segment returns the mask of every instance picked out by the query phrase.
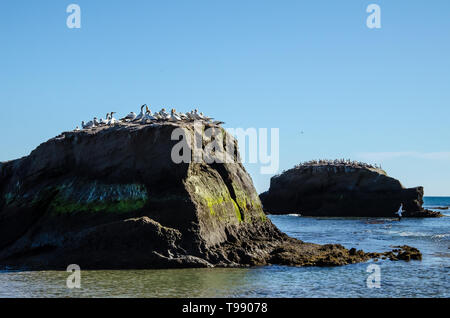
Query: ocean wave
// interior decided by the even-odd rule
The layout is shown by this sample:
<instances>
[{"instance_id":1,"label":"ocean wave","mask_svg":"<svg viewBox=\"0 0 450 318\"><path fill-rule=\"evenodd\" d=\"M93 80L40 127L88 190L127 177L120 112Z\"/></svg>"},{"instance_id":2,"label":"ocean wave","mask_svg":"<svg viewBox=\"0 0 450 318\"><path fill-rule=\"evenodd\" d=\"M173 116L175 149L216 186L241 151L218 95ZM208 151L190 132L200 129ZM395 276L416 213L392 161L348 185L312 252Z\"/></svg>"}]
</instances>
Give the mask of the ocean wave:
<instances>
[{"instance_id":1,"label":"ocean wave","mask_svg":"<svg viewBox=\"0 0 450 318\"><path fill-rule=\"evenodd\" d=\"M405 231L401 232L397 232L400 236L405 237L421 237L432 236L432 235L428 233L418 232L412 232Z\"/></svg>"},{"instance_id":2,"label":"ocean wave","mask_svg":"<svg viewBox=\"0 0 450 318\"><path fill-rule=\"evenodd\" d=\"M418 232L404 231L388 231L389 234L396 235L403 237L429 237L433 239L441 239L450 237L450 233L437 234L431 233Z\"/></svg>"},{"instance_id":3,"label":"ocean wave","mask_svg":"<svg viewBox=\"0 0 450 318\"><path fill-rule=\"evenodd\" d=\"M450 237L450 233L445 233L447 234L438 234L432 235L432 238L436 238L438 239Z\"/></svg>"},{"instance_id":4,"label":"ocean wave","mask_svg":"<svg viewBox=\"0 0 450 318\"><path fill-rule=\"evenodd\" d=\"M425 206L424 204L423 208L435 211L449 211L450 207L450 206Z\"/></svg>"}]
</instances>

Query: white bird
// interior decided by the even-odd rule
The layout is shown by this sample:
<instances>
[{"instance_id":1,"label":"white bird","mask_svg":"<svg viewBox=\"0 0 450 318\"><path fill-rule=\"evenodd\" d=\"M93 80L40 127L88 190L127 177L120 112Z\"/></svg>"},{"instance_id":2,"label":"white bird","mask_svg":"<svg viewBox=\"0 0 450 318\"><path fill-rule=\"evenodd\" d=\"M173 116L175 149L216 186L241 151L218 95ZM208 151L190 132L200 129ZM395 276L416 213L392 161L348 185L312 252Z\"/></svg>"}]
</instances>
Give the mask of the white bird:
<instances>
[{"instance_id":1,"label":"white bird","mask_svg":"<svg viewBox=\"0 0 450 318\"><path fill-rule=\"evenodd\" d=\"M182 119L180 120L186 120L190 118L185 114L183 113L178 113L176 112L174 113Z\"/></svg>"},{"instance_id":2,"label":"white bird","mask_svg":"<svg viewBox=\"0 0 450 318\"><path fill-rule=\"evenodd\" d=\"M198 112L198 109L195 109L193 113L194 118L197 120L201 120L203 119Z\"/></svg>"},{"instance_id":3,"label":"white bird","mask_svg":"<svg viewBox=\"0 0 450 318\"><path fill-rule=\"evenodd\" d=\"M109 113L106 114L106 119L100 118L99 123L99 125L106 125L106 124L109 119Z\"/></svg>"},{"instance_id":4,"label":"white bird","mask_svg":"<svg viewBox=\"0 0 450 318\"><path fill-rule=\"evenodd\" d=\"M169 118L167 119L170 121L181 121L181 119L176 113L175 109L172 109L171 112L171 114Z\"/></svg>"},{"instance_id":5,"label":"white bird","mask_svg":"<svg viewBox=\"0 0 450 318\"><path fill-rule=\"evenodd\" d=\"M136 113L132 112L131 111L128 115L121 119L123 121L128 122L133 121L135 120L137 116Z\"/></svg>"},{"instance_id":6,"label":"white bird","mask_svg":"<svg viewBox=\"0 0 450 318\"><path fill-rule=\"evenodd\" d=\"M146 111L146 113L144 117L142 118L141 123L141 124L145 124L149 121L153 121L157 120L157 118L153 116L152 112L147 106Z\"/></svg>"},{"instance_id":7,"label":"white bird","mask_svg":"<svg viewBox=\"0 0 450 318\"><path fill-rule=\"evenodd\" d=\"M79 127L77 125L76 128L75 127L74 131L80 131Z\"/></svg>"},{"instance_id":8,"label":"white bird","mask_svg":"<svg viewBox=\"0 0 450 318\"><path fill-rule=\"evenodd\" d=\"M90 121L87 123L86 124L83 120L81 124L83 129L88 129L95 128L95 125L93 121Z\"/></svg>"},{"instance_id":9,"label":"white bird","mask_svg":"<svg viewBox=\"0 0 450 318\"><path fill-rule=\"evenodd\" d=\"M107 125L115 125L119 123L120 122L113 117L113 114L115 114L115 112L111 112L110 114L110 118L107 122Z\"/></svg>"},{"instance_id":10,"label":"white bird","mask_svg":"<svg viewBox=\"0 0 450 318\"><path fill-rule=\"evenodd\" d=\"M191 112L187 112L186 115L188 118L189 119L193 120L194 118L192 114L192 110Z\"/></svg>"},{"instance_id":11,"label":"white bird","mask_svg":"<svg viewBox=\"0 0 450 318\"><path fill-rule=\"evenodd\" d=\"M169 118L169 114L167 113L165 108L163 108L159 113L159 114L161 118L161 119L166 120L170 119Z\"/></svg>"},{"instance_id":12,"label":"white bird","mask_svg":"<svg viewBox=\"0 0 450 318\"><path fill-rule=\"evenodd\" d=\"M200 115L202 118L204 120L208 122L209 122L214 119L206 116L201 112Z\"/></svg>"},{"instance_id":13,"label":"white bird","mask_svg":"<svg viewBox=\"0 0 450 318\"><path fill-rule=\"evenodd\" d=\"M141 112L137 115L133 121L138 122L136 121L142 120L145 115L144 111L144 107L148 106L145 104L141 106Z\"/></svg>"},{"instance_id":14,"label":"white bird","mask_svg":"<svg viewBox=\"0 0 450 318\"><path fill-rule=\"evenodd\" d=\"M100 124L97 118L98 117L94 117L93 121L96 126L99 126Z\"/></svg>"},{"instance_id":15,"label":"white bird","mask_svg":"<svg viewBox=\"0 0 450 318\"><path fill-rule=\"evenodd\" d=\"M205 119L203 115L203 113L196 113L198 117L200 120L204 120Z\"/></svg>"},{"instance_id":16,"label":"white bird","mask_svg":"<svg viewBox=\"0 0 450 318\"><path fill-rule=\"evenodd\" d=\"M194 111L192 111L185 114L187 115L189 119L194 120L198 120L198 118Z\"/></svg>"}]
</instances>

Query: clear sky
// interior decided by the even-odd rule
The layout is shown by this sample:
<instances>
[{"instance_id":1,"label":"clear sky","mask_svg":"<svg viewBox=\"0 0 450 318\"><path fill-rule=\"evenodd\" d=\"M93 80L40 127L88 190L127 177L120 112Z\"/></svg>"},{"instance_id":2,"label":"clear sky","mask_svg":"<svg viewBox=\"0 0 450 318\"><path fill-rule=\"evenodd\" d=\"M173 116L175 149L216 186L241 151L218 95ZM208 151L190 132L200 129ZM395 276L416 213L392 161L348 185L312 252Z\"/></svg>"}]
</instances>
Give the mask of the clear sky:
<instances>
[{"instance_id":1,"label":"clear sky","mask_svg":"<svg viewBox=\"0 0 450 318\"><path fill-rule=\"evenodd\" d=\"M381 164L390 175L400 179L405 186L425 185L426 195L450 195L450 0L347 1L301 0L266 1L260 0L155 1L47 0L36 1L2 0L0 6L0 162L26 155L41 143L63 131L71 130L82 121L114 110L123 116L145 102L153 107L172 106L181 111L191 110L195 106L207 114L226 122L225 127L280 128L280 171L306 160L321 158L348 158ZM81 29L68 29L66 8L71 2L81 6ZM368 29L366 7L373 2L381 7L381 29ZM246 164L258 191L268 189L271 175L260 175L258 164Z\"/></svg>"}]
</instances>

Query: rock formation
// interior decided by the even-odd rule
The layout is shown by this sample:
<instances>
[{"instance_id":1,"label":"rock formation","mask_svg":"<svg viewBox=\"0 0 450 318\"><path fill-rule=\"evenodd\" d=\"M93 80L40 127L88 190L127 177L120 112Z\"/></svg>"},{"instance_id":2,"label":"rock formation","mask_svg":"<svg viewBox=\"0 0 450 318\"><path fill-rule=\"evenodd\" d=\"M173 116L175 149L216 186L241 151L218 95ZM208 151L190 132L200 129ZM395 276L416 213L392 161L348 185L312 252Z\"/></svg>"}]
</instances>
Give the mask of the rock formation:
<instances>
[{"instance_id":1,"label":"rock formation","mask_svg":"<svg viewBox=\"0 0 450 318\"><path fill-rule=\"evenodd\" d=\"M438 212L426 210L422 207L423 201L423 187L405 189L399 181L388 176L382 169L367 165L321 163L298 166L272 178L269 191L262 193L260 197L265 211L272 214L284 214L295 213L307 216L350 216L373 217L396 217L395 213L403 202L405 212L403 216L408 217L429 217L440 216Z\"/></svg>"},{"instance_id":2,"label":"rock formation","mask_svg":"<svg viewBox=\"0 0 450 318\"><path fill-rule=\"evenodd\" d=\"M339 245L320 245L301 242L280 232L265 215L251 179L240 162L234 163L220 163L192 162L175 164L171 157L173 146L179 142L171 139L174 128L181 128L187 136L194 136L194 126L190 123L137 125L126 124L65 133L42 144L27 157L0 164L0 268L17 267L35 269L64 269L70 264L79 264L82 269L165 268L185 267L240 266L279 264L298 266L333 266L365 261L373 257L362 251L350 251Z\"/></svg>"}]
</instances>

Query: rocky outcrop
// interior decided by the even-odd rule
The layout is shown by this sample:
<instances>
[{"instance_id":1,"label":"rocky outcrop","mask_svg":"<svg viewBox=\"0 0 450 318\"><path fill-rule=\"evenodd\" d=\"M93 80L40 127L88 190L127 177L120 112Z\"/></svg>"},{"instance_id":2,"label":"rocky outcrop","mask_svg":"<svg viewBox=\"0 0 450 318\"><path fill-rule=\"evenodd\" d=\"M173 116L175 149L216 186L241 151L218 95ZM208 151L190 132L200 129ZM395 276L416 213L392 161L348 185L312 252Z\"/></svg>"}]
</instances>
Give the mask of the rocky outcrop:
<instances>
[{"instance_id":1,"label":"rocky outcrop","mask_svg":"<svg viewBox=\"0 0 450 318\"><path fill-rule=\"evenodd\" d=\"M176 164L170 155L177 140L172 140L173 129L181 128L187 136L195 137L193 125L188 123L177 124L163 123L142 126L129 124L65 133L42 144L27 157L0 164L0 267L22 267L34 269L64 269L70 264L77 264L86 269L160 268L230 266L247 266L271 264L280 264L296 266L334 266L365 261L371 258L370 254L361 251L354 253L339 245L321 245L307 243L291 238L278 230L265 215L251 179L240 162L230 163L207 163L203 160ZM200 149L206 148L207 140L200 141ZM237 142L231 138L234 147Z\"/></svg>"},{"instance_id":2,"label":"rocky outcrop","mask_svg":"<svg viewBox=\"0 0 450 318\"><path fill-rule=\"evenodd\" d=\"M279 214L297 213L306 216L350 216L373 217L395 217L395 213L403 202L406 217L435 217L441 214L423 208L423 187L405 189L399 181L388 176L385 171L377 168L349 165L317 164L315 165L302 165L271 178L270 190L260 195L266 213Z\"/></svg>"},{"instance_id":3,"label":"rocky outcrop","mask_svg":"<svg viewBox=\"0 0 450 318\"><path fill-rule=\"evenodd\" d=\"M325 250L319 245L305 243L288 237L277 229L264 214L250 177L240 163L219 163L191 162L175 164L171 157L173 146L179 141L171 139L174 128L182 128L186 135L194 136L193 124L166 124L128 125L65 133L42 144L27 157L0 164L0 267L17 266L42 269L65 268L69 264L77 264L84 268L156 268L260 265L274 263L297 265L334 265L357 262L368 259L367 255L350 255L346 249L340 246ZM338 263L328 255L340 252L342 256Z\"/></svg>"}]
</instances>

